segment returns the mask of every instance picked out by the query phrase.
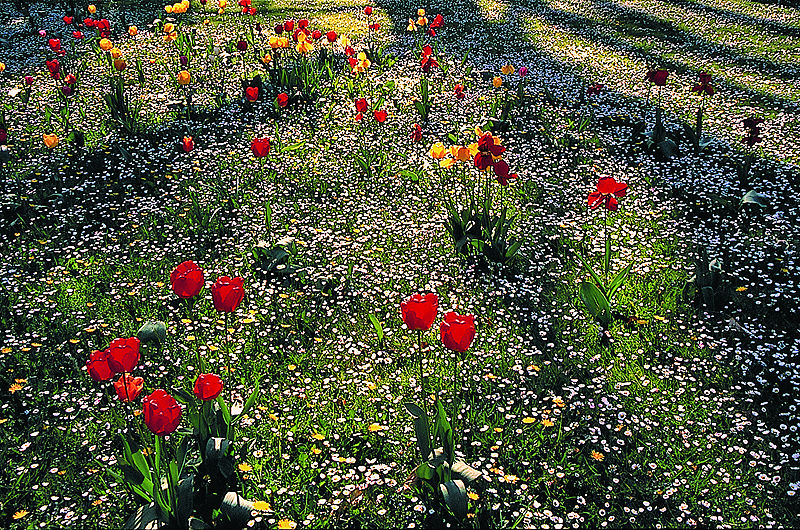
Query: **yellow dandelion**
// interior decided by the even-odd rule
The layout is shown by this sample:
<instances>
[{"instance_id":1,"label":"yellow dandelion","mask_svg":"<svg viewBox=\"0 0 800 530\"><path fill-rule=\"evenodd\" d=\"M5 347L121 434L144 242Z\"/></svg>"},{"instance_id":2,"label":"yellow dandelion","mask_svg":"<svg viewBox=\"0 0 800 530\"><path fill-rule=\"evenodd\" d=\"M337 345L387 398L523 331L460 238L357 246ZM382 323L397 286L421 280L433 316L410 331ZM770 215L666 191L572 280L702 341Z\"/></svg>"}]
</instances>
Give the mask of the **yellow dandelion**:
<instances>
[{"instance_id":1,"label":"yellow dandelion","mask_svg":"<svg viewBox=\"0 0 800 530\"><path fill-rule=\"evenodd\" d=\"M314 433L312 436L312 438L316 440L321 441L325 439L325 436L319 433Z\"/></svg>"},{"instance_id":2,"label":"yellow dandelion","mask_svg":"<svg viewBox=\"0 0 800 530\"><path fill-rule=\"evenodd\" d=\"M312 447L311 449L311 453L315 455L319 455L322 451L322 450L316 447Z\"/></svg>"},{"instance_id":3,"label":"yellow dandelion","mask_svg":"<svg viewBox=\"0 0 800 530\"><path fill-rule=\"evenodd\" d=\"M605 458L604 454L595 450L592 450L591 455L592 458L597 461L601 461Z\"/></svg>"},{"instance_id":4,"label":"yellow dandelion","mask_svg":"<svg viewBox=\"0 0 800 530\"><path fill-rule=\"evenodd\" d=\"M503 428L501 427L495 427L494 430L495 433L501 433L503 432Z\"/></svg>"},{"instance_id":5,"label":"yellow dandelion","mask_svg":"<svg viewBox=\"0 0 800 530\"><path fill-rule=\"evenodd\" d=\"M26 510L19 510L12 515L13 519L16 520L22 519L24 517L30 512Z\"/></svg>"},{"instance_id":6,"label":"yellow dandelion","mask_svg":"<svg viewBox=\"0 0 800 530\"><path fill-rule=\"evenodd\" d=\"M547 419L543 419L541 423L545 428L554 426L554 424L551 420Z\"/></svg>"},{"instance_id":7,"label":"yellow dandelion","mask_svg":"<svg viewBox=\"0 0 800 530\"><path fill-rule=\"evenodd\" d=\"M245 473L250 472L253 470L252 466L248 463L244 462L239 464L238 463L238 468L241 472Z\"/></svg>"},{"instance_id":8,"label":"yellow dandelion","mask_svg":"<svg viewBox=\"0 0 800 530\"><path fill-rule=\"evenodd\" d=\"M371 432L378 432L386 429L384 427L376 423L375 423L368 425L368 430Z\"/></svg>"},{"instance_id":9,"label":"yellow dandelion","mask_svg":"<svg viewBox=\"0 0 800 530\"><path fill-rule=\"evenodd\" d=\"M290 372L291 371L295 370L297 368L296 365L292 364L291 364L287 366L287 368Z\"/></svg>"},{"instance_id":10,"label":"yellow dandelion","mask_svg":"<svg viewBox=\"0 0 800 530\"><path fill-rule=\"evenodd\" d=\"M262 501L258 500L260 501L255 501L253 504L253 508L254 510L263 511L270 511L270 505L268 502Z\"/></svg>"},{"instance_id":11,"label":"yellow dandelion","mask_svg":"<svg viewBox=\"0 0 800 530\"><path fill-rule=\"evenodd\" d=\"M749 287L741 286L739 287L737 287L736 290L738 292L743 292L747 290L748 288Z\"/></svg>"},{"instance_id":12,"label":"yellow dandelion","mask_svg":"<svg viewBox=\"0 0 800 530\"><path fill-rule=\"evenodd\" d=\"M468 492L467 494L468 498L474 501L478 500L479 499L479 495L476 493L472 492Z\"/></svg>"},{"instance_id":13,"label":"yellow dandelion","mask_svg":"<svg viewBox=\"0 0 800 530\"><path fill-rule=\"evenodd\" d=\"M536 421L534 418L530 417L526 417L521 421L525 424L531 424L535 422Z\"/></svg>"},{"instance_id":14,"label":"yellow dandelion","mask_svg":"<svg viewBox=\"0 0 800 530\"><path fill-rule=\"evenodd\" d=\"M293 530L297 525L298 524L293 521L288 519L282 519L278 521L278 529L281 530Z\"/></svg>"},{"instance_id":15,"label":"yellow dandelion","mask_svg":"<svg viewBox=\"0 0 800 530\"><path fill-rule=\"evenodd\" d=\"M20 390L24 387L16 382L9 387L9 392L13 394L14 393Z\"/></svg>"}]
</instances>

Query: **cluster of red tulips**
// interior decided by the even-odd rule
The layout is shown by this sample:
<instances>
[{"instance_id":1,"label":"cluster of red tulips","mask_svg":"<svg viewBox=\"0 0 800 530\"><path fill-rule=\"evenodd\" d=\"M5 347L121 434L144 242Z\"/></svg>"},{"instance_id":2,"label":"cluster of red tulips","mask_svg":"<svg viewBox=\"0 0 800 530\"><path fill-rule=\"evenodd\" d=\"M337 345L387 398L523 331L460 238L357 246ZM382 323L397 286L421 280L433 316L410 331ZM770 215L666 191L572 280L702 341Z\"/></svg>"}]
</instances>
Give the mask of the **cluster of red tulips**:
<instances>
[{"instance_id":1,"label":"cluster of red tulips","mask_svg":"<svg viewBox=\"0 0 800 530\"><path fill-rule=\"evenodd\" d=\"M92 379L99 382L111 380L116 374L121 374L119 379L112 384L120 401L127 403L134 401L140 394L144 385L143 377L134 377L133 372L140 360L140 340L135 337L114 339L104 351L93 351L86 364L87 371ZM157 389L144 398L142 411L145 424L152 433L162 436L175 432L180 422L182 410L176 399L162 389ZM170 277L172 290L180 299L192 299L199 294L205 283L204 272L193 261L185 261L175 268ZM232 278L224 276L217 279L211 287L213 303L216 310L225 313L235 312L244 297L243 281L240 277ZM196 379L193 390L195 396L202 401L209 401L218 398L224 385L218 375L210 373L201 373Z\"/></svg>"},{"instance_id":2,"label":"cluster of red tulips","mask_svg":"<svg viewBox=\"0 0 800 530\"><path fill-rule=\"evenodd\" d=\"M445 347L451 350L459 352L466 352L470 347L474 339L476 331L474 315L463 315L452 312L446 312L443 320L440 324L440 334L441 340ZM401 310L402 320L410 330L425 331L431 329L438 312L438 296L433 293L423 294L414 294L407 300L401 303Z\"/></svg>"},{"instance_id":3,"label":"cluster of red tulips","mask_svg":"<svg viewBox=\"0 0 800 530\"><path fill-rule=\"evenodd\" d=\"M355 121L362 121L365 113L367 113L369 105L365 98L360 98L355 100L355 106L357 113L355 117ZM372 111L374 117L377 122L382 123L387 119L388 115L387 111L384 109L376 109Z\"/></svg>"}]
</instances>

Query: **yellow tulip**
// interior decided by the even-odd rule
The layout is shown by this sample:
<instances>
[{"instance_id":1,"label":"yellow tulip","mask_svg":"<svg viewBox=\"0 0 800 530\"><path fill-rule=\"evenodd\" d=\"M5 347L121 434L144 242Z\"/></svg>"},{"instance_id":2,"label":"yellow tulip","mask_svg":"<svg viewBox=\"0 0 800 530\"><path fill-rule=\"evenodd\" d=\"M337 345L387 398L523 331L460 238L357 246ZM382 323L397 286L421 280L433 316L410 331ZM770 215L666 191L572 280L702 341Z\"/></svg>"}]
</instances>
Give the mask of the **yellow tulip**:
<instances>
[{"instance_id":1,"label":"yellow tulip","mask_svg":"<svg viewBox=\"0 0 800 530\"><path fill-rule=\"evenodd\" d=\"M181 85L188 85L191 81L191 75L188 71L184 70L183 70L178 74L177 78L177 82Z\"/></svg>"},{"instance_id":2,"label":"yellow tulip","mask_svg":"<svg viewBox=\"0 0 800 530\"><path fill-rule=\"evenodd\" d=\"M343 49L351 45L351 43L350 39L346 36L342 35L339 40L340 45L341 45Z\"/></svg>"},{"instance_id":3,"label":"yellow tulip","mask_svg":"<svg viewBox=\"0 0 800 530\"><path fill-rule=\"evenodd\" d=\"M104 38L99 41L99 45L100 49L104 51L108 51L112 49L113 45L111 41L106 38Z\"/></svg>"},{"instance_id":4,"label":"yellow tulip","mask_svg":"<svg viewBox=\"0 0 800 530\"><path fill-rule=\"evenodd\" d=\"M415 22L413 18L409 18L409 22L407 27L407 31L416 31L417 28Z\"/></svg>"},{"instance_id":5,"label":"yellow tulip","mask_svg":"<svg viewBox=\"0 0 800 530\"><path fill-rule=\"evenodd\" d=\"M0 73L2 73L6 68L6 67L5 63L0 62Z\"/></svg>"},{"instance_id":6,"label":"yellow tulip","mask_svg":"<svg viewBox=\"0 0 800 530\"><path fill-rule=\"evenodd\" d=\"M128 28L128 32L131 37L136 36L138 33L138 29L137 27L133 25Z\"/></svg>"},{"instance_id":7,"label":"yellow tulip","mask_svg":"<svg viewBox=\"0 0 800 530\"><path fill-rule=\"evenodd\" d=\"M469 153L473 158L479 151L478 145L477 143L473 143L468 146Z\"/></svg>"},{"instance_id":8,"label":"yellow tulip","mask_svg":"<svg viewBox=\"0 0 800 530\"><path fill-rule=\"evenodd\" d=\"M440 160L439 164L441 168L447 169L451 167L456 163L455 159L451 158L445 158L447 159Z\"/></svg>"},{"instance_id":9,"label":"yellow tulip","mask_svg":"<svg viewBox=\"0 0 800 530\"><path fill-rule=\"evenodd\" d=\"M435 159L440 160L445 157L447 151L442 142L438 142L433 144L428 153L431 157Z\"/></svg>"},{"instance_id":10,"label":"yellow tulip","mask_svg":"<svg viewBox=\"0 0 800 530\"><path fill-rule=\"evenodd\" d=\"M492 83L495 89L496 88L500 88L502 85L502 79L499 77L494 77Z\"/></svg>"},{"instance_id":11,"label":"yellow tulip","mask_svg":"<svg viewBox=\"0 0 800 530\"><path fill-rule=\"evenodd\" d=\"M43 134L43 141L47 148L52 149L56 147L59 142L59 137L55 134Z\"/></svg>"},{"instance_id":12,"label":"yellow tulip","mask_svg":"<svg viewBox=\"0 0 800 530\"><path fill-rule=\"evenodd\" d=\"M171 14L173 13L173 6L171 5L166 5L165 8L164 7L166 13Z\"/></svg>"},{"instance_id":13,"label":"yellow tulip","mask_svg":"<svg viewBox=\"0 0 800 530\"><path fill-rule=\"evenodd\" d=\"M123 71L126 69L127 65L126 61L123 59L119 58L114 60L114 66L117 71Z\"/></svg>"},{"instance_id":14,"label":"yellow tulip","mask_svg":"<svg viewBox=\"0 0 800 530\"><path fill-rule=\"evenodd\" d=\"M163 31L166 33L172 33L175 29L175 28L174 24L170 23L166 23L163 28Z\"/></svg>"},{"instance_id":15,"label":"yellow tulip","mask_svg":"<svg viewBox=\"0 0 800 530\"><path fill-rule=\"evenodd\" d=\"M313 45L310 41L306 39L304 34L300 33L298 36L298 43L296 47L297 52L303 54L311 52L313 49Z\"/></svg>"},{"instance_id":16,"label":"yellow tulip","mask_svg":"<svg viewBox=\"0 0 800 530\"><path fill-rule=\"evenodd\" d=\"M96 10L96 6L92 4L89 4L87 8L89 13L91 14L95 14Z\"/></svg>"},{"instance_id":17,"label":"yellow tulip","mask_svg":"<svg viewBox=\"0 0 800 530\"><path fill-rule=\"evenodd\" d=\"M219 0L219 8L224 10L227 6L228 5L228 1L226 0Z\"/></svg>"},{"instance_id":18,"label":"yellow tulip","mask_svg":"<svg viewBox=\"0 0 800 530\"><path fill-rule=\"evenodd\" d=\"M261 60L263 64L268 65L272 60L272 56L269 54L265 54L261 59Z\"/></svg>"},{"instance_id":19,"label":"yellow tulip","mask_svg":"<svg viewBox=\"0 0 800 530\"><path fill-rule=\"evenodd\" d=\"M507 64L501 68L501 72L506 75L510 75L514 73L515 70L513 66L509 64Z\"/></svg>"},{"instance_id":20,"label":"yellow tulip","mask_svg":"<svg viewBox=\"0 0 800 530\"><path fill-rule=\"evenodd\" d=\"M118 59L122 56L120 48L114 47L110 50L110 53L113 59Z\"/></svg>"},{"instance_id":21,"label":"yellow tulip","mask_svg":"<svg viewBox=\"0 0 800 530\"><path fill-rule=\"evenodd\" d=\"M190 3L189 0L182 0L181 4L187 9L190 7Z\"/></svg>"},{"instance_id":22,"label":"yellow tulip","mask_svg":"<svg viewBox=\"0 0 800 530\"><path fill-rule=\"evenodd\" d=\"M425 9L421 8L419 9L418 9L417 13L419 17L424 17L426 13Z\"/></svg>"}]
</instances>

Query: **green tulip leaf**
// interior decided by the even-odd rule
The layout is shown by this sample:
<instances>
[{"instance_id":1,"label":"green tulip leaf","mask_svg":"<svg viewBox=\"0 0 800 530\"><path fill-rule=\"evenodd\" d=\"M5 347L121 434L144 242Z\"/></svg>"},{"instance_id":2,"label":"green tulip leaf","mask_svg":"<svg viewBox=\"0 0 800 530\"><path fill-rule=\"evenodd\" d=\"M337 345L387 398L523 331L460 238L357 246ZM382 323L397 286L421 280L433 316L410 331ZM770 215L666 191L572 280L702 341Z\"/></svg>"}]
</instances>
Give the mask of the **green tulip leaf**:
<instances>
[{"instance_id":1,"label":"green tulip leaf","mask_svg":"<svg viewBox=\"0 0 800 530\"><path fill-rule=\"evenodd\" d=\"M609 303L606 297L598 287L591 283L587 282L581 282L579 289L579 294L581 299L592 317L599 321L605 328L609 325L611 320Z\"/></svg>"},{"instance_id":2,"label":"green tulip leaf","mask_svg":"<svg viewBox=\"0 0 800 530\"><path fill-rule=\"evenodd\" d=\"M440 485L440 490L445 501L448 507L458 519L462 520L466 517L467 509L467 497L464 482L460 480L452 480Z\"/></svg>"},{"instance_id":3,"label":"green tulip leaf","mask_svg":"<svg viewBox=\"0 0 800 530\"><path fill-rule=\"evenodd\" d=\"M769 205L770 199L766 196L755 191L756 190L752 190L747 192L741 200L741 205L748 204L754 204L764 208Z\"/></svg>"}]
</instances>

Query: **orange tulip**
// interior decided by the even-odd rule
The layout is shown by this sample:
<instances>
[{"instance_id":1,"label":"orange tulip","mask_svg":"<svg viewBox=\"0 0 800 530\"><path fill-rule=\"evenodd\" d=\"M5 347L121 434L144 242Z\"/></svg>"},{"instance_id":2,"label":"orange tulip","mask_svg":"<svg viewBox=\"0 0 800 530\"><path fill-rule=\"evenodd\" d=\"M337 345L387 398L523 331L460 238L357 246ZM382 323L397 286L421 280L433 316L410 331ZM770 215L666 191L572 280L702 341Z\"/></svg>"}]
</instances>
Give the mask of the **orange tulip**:
<instances>
[{"instance_id":1,"label":"orange tulip","mask_svg":"<svg viewBox=\"0 0 800 530\"><path fill-rule=\"evenodd\" d=\"M112 49L113 45L111 41L106 38L104 38L99 41L99 45L100 49L104 51L108 51Z\"/></svg>"},{"instance_id":2,"label":"orange tulip","mask_svg":"<svg viewBox=\"0 0 800 530\"><path fill-rule=\"evenodd\" d=\"M191 81L191 75L188 71L184 70L183 70L178 74L177 78L177 82L181 85L188 85Z\"/></svg>"},{"instance_id":3,"label":"orange tulip","mask_svg":"<svg viewBox=\"0 0 800 530\"><path fill-rule=\"evenodd\" d=\"M43 140L45 144L49 149L53 149L57 146L59 142L59 137L55 134L43 134Z\"/></svg>"}]
</instances>

